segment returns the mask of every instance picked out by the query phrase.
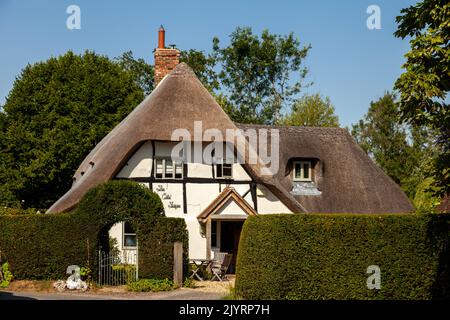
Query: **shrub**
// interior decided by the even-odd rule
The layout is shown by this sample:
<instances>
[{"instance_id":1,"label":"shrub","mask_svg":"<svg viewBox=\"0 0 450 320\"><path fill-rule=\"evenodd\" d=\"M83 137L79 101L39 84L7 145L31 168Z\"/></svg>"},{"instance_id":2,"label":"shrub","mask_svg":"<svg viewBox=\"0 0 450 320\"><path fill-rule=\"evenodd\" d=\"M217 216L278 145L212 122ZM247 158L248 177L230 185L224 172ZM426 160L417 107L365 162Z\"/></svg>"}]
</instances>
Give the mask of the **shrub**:
<instances>
[{"instance_id":1,"label":"shrub","mask_svg":"<svg viewBox=\"0 0 450 320\"><path fill-rule=\"evenodd\" d=\"M143 278L154 278L161 279L173 277L173 243L179 241L183 243L183 274L187 274L188 262L188 235L184 219L176 218L160 218L152 220L152 223L146 224L144 229L142 229L142 235L138 234L139 244L139 276Z\"/></svg>"},{"instance_id":2,"label":"shrub","mask_svg":"<svg viewBox=\"0 0 450 320\"><path fill-rule=\"evenodd\" d=\"M141 279L139 280L131 283L127 285L127 289L130 291L137 292L148 292L169 291L174 289L175 287L173 281L166 279L161 280L157 279Z\"/></svg>"},{"instance_id":3,"label":"shrub","mask_svg":"<svg viewBox=\"0 0 450 320\"><path fill-rule=\"evenodd\" d=\"M9 269L9 264L10 263L6 262L1 265L1 269L0 271L2 276L1 279L0 286L1 288L5 288L8 287L13 278L13 276Z\"/></svg>"},{"instance_id":4,"label":"shrub","mask_svg":"<svg viewBox=\"0 0 450 320\"><path fill-rule=\"evenodd\" d=\"M450 298L450 284L449 267L450 257L448 244L450 219L445 215L305 215L272 215L249 217L243 227L237 262L236 291L238 295L246 299L415 299ZM368 290L367 285L367 268L371 265L378 265L381 270L381 289Z\"/></svg>"},{"instance_id":5,"label":"shrub","mask_svg":"<svg viewBox=\"0 0 450 320\"><path fill-rule=\"evenodd\" d=\"M0 215L0 250L9 262L16 279L52 279L65 278L67 266L75 264L86 268L92 275L97 276L98 257L97 253L100 245L109 247L109 238L107 232L114 223L121 221L129 221L135 229L139 242L139 258L140 276L156 278L172 277L172 268L170 255L173 251L172 246L174 241L181 241L185 244L187 253L187 234L185 222L181 219L164 217L163 206L159 197L148 189L134 182L126 181L110 181L92 189L84 196L76 210L72 213ZM162 262L157 266L146 266L147 262ZM158 261L160 257L166 257L162 261ZM106 245L103 238L106 234Z\"/></svg>"},{"instance_id":6,"label":"shrub","mask_svg":"<svg viewBox=\"0 0 450 320\"><path fill-rule=\"evenodd\" d=\"M43 209L28 208L26 209L14 208L4 207L0 207L0 215L11 215L30 214L38 214L43 213L47 210Z\"/></svg>"},{"instance_id":7,"label":"shrub","mask_svg":"<svg viewBox=\"0 0 450 320\"><path fill-rule=\"evenodd\" d=\"M188 277L186 277L183 283L183 287L188 288L196 288L196 286L195 282L192 278Z\"/></svg>"}]
</instances>

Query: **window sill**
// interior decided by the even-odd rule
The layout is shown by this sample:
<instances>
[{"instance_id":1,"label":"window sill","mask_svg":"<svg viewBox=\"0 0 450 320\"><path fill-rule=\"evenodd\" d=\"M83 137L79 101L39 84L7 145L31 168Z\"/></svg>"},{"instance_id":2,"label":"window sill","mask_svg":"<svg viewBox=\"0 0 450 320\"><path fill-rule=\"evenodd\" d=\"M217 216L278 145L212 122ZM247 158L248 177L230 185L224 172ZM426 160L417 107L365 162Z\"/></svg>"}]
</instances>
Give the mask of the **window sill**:
<instances>
[{"instance_id":1,"label":"window sill","mask_svg":"<svg viewBox=\"0 0 450 320\"><path fill-rule=\"evenodd\" d=\"M295 196L304 195L309 195L314 196L321 195L322 193L317 187L313 181L293 181L293 186L291 192L291 194Z\"/></svg>"}]
</instances>

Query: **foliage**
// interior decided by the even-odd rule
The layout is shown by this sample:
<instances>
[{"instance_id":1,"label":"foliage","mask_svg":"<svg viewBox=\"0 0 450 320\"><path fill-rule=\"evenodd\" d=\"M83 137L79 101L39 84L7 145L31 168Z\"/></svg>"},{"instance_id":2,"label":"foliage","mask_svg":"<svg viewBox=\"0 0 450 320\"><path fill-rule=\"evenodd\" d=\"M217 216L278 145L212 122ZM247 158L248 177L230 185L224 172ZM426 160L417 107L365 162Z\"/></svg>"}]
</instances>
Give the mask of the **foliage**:
<instances>
[{"instance_id":1,"label":"foliage","mask_svg":"<svg viewBox=\"0 0 450 320\"><path fill-rule=\"evenodd\" d=\"M428 177L416 184L414 195L412 202L418 213L425 213L434 211L439 204L440 203L440 199L436 197L433 191L433 178Z\"/></svg>"},{"instance_id":2,"label":"foliage","mask_svg":"<svg viewBox=\"0 0 450 320\"><path fill-rule=\"evenodd\" d=\"M0 205L15 207L30 207L47 208L70 188L73 174L80 163L99 141L143 99L143 92L136 84L132 73L122 69L120 65L103 56L87 51L81 55L77 55L70 51L64 55L31 65L27 65L16 79L6 101L2 115L5 123L0 133Z\"/></svg>"},{"instance_id":3,"label":"foliage","mask_svg":"<svg viewBox=\"0 0 450 320\"><path fill-rule=\"evenodd\" d=\"M164 217L164 208L161 200L157 194L151 191L146 187L135 182L127 180L114 180L98 185L87 192L78 204L77 213L80 215L95 216L97 220L106 226L111 226L118 221L126 221L130 220L135 231L139 234L139 229L137 225L141 222L144 224L156 217ZM122 220L117 220L119 216L126 219ZM105 244L109 244L109 236Z\"/></svg>"},{"instance_id":4,"label":"foliage","mask_svg":"<svg viewBox=\"0 0 450 320\"><path fill-rule=\"evenodd\" d=\"M401 124L398 115L398 104L396 104L396 96L392 93L387 92L380 99L375 102L371 102L370 107L366 115L357 124L353 125L351 133L361 147L384 171L388 175L398 184L399 184L412 201L416 196L417 188L429 174L430 168L430 164L436 152L433 146L433 142L434 136L432 132L423 127L412 126L408 127ZM431 210L430 206L427 210Z\"/></svg>"},{"instance_id":5,"label":"foliage","mask_svg":"<svg viewBox=\"0 0 450 320\"><path fill-rule=\"evenodd\" d=\"M80 268L80 273L81 279L89 284L92 282L92 271L90 266L88 265L89 266L84 266Z\"/></svg>"},{"instance_id":6,"label":"foliage","mask_svg":"<svg viewBox=\"0 0 450 320\"><path fill-rule=\"evenodd\" d=\"M132 51L127 51L120 56L115 59L119 66L125 71L131 74L132 78L137 86L142 90L145 96L149 95L153 90L155 85L154 82L154 67L146 62L141 58L137 59L133 57Z\"/></svg>"},{"instance_id":7,"label":"foliage","mask_svg":"<svg viewBox=\"0 0 450 320\"><path fill-rule=\"evenodd\" d=\"M110 256L114 257L115 260L119 260L121 251L120 250L117 238L112 238L114 237L109 236L109 244L108 242L109 252Z\"/></svg>"},{"instance_id":8,"label":"foliage","mask_svg":"<svg viewBox=\"0 0 450 320\"><path fill-rule=\"evenodd\" d=\"M262 31L260 36L253 34L252 29L248 27L238 27L230 35L230 44L221 48L220 41L216 36L213 40L213 51L207 54L202 51L192 50L181 52L181 60L191 66L201 81L214 96L218 98L218 102L228 114L233 121L244 123L259 123L272 124L277 122L280 118L282 109L293 101L302 88L302 83L307 73L307 69L303 66L303 62L311 46L300 47L300 43L293 33L285 36L272 34L267 30Z\"/></svg>"},{"instance_id":9,"label":"foliage","mask_svg":"<svg viewBox=\"0 0 450 320\"><path fill-rule=\"evenodd\" d=\"M284 125L297 126L331 127L339 127L339 122L338 117L335 113L334 105L332 105L329 97L323 98L318 94L311 95L306 95L295 101L289 114L281 119L280 123Z\"/></svg>"},{"instance_id":10,"label":"foliage","mask_svg":"<svg viewBox=\"0 0 450 320\"><path fill-rule=\"evenodd\" d=\"M139 280L131 283L127 285L127 289L130 291L137 292L150 292L169 291L174 289L174 284L172 280L166 279L161 280L157 279L141 279Z\"/></svg>"},{"instance_id":11,"label":"foliage","mask_svg":"<svg viewBox=\"0 0 450 320\"><path fill-rule=\"evenodd\" d=\"M188 277L186 277L183 283L183 287L188 288L196 288L196 286L195 282L192 278Z\"/></svg>"},{"instance_id":12,"label":"foliage","mask_svg":"<svg viewBox=\"0 0 450 320\"><path fill-rule=\"evenodd\" d=\"M381 215L329 214L285 215L263 215L248 218L243 227L237 260L236 293L245 299L430 299L450 298L450 248L449 243L450 215ZM367 288L367 268L372 265L380 266L381 273L381 289L371 290Z\"/></svg>"},{"instance_id":13,"label":"foliage","mask_svg":"<svg viewBox=\"0 0 450 320\"><path fill-rule=\"evenodd\" d=\"M189 50L182 50L180 56L180 61L186 63L192 68L196 75L205 87L212 93L219 88L218 76L214 69L217 63L216 57L212 54L206 54L202 51L191 49Z\"/></svg>"},{"instance_id":14,"label":"foliage","mask_svg":"<svg viewBox=\"0 0 450 320\"><path fill-rule=\"evenodd\" d=\"M446 99L450 88L450 52L449 48L450 34L450 2L443 0L425 0L402 10L401 15L396 18L398 26L395 36L405 39L409 36L411 49L406 55L407 60L403 67L406 71L396 80L395 87L401 94L399 103L402 119L407 122L422 126L426 125L440 134L437 143L439 154L433 165L435 186L437 187L436 194L443 195L450 192L450 110Z\"/></svg>"},{"instance_id":15,"label":"foliage","mask_svg":"<svg viewBox=\"0 0 450 320\"><path fill-rule=\"evenodd\" d=\"M0 288L4 288L8 287L10 283L13 279L14 278L13 275L9 269L9 264L10 263L6 262L1 265L1 271L2 275L0 284Z\"/></svg>"},{"instance_id":16,"label":"foliage","mask_svg":"<svg viewBox=\"0 0 450 320\"><path fill-rule=\"evenodd\" d=\"M26 209L16 208L0 207L0 215L11 215L30 214L37 214L44 213L45 211L45 209L41 209L29 208Z\"/></svg>"},{"instance_id":17,"label":"foliage","mask_svg":"<svg viewBox=\"0 0 450 320\"><path fill-rule=\"evenodd\" d=\"M230 45L221 48L218 37L213 39L213 49L221 68L219 74L220 81L224 88L222 93L226 94L228 99L233 104L233 109L230 115L234 121L245 123L275 123L280 117L281 109L299 93L302 87L302 82L308 70L301 65L311 46L300 47L300 43L293 33L286 36L272 34L267 30L263 30L261 36L254 35L250 27L243 28L239 27L230 35ZM295 74L294 80L290 77Z\"/></svg>"},{"instance_id":18,"label":"foliage","mask_svg":"<svg viewBox=\"0 0 450 320\"><path fill-rule=\"evenodd\" d=\"M160 278L160 276L171 277L173 268L170 258L173 251L173 241L182 241L185 245L185 252L187 252L187 233L184 219L169 218L163 217L163 207L158 196L147 188L130 181L110 181L92 189L84 196L76 210L70 213L33 215L0 215L0 250L6 257L17 279L56 279L64 277L68 265L78 265L90 269L93 276L97 276L98 258L97 253L100 248L108 252L108 231L113 224L122 221L128 221L136 231L139 242L139 274L144 277ZM148 261L157 261L162 256L166 257L164 262L156 266L145 266Z\"/></svg>"},{"instance_id":19,"label":"foliage","mask_svg":"<svg viewBox=\"0 0 450 320\"><path fill-rule=\"evenodd\" d=\"M139 245L139 273L140 277L149 278L157 278L161 279L168 278L172 278L173 274L173 243L178 241L183 243L183 274L187 274L188 262L188 236L184 219L180 218L178 219L173 218L169 219L154 219L152 224L146 224L142 231L142 237L138 233ZM141 244L144 242L143 247Z\"/></svg>"}]
</instances>

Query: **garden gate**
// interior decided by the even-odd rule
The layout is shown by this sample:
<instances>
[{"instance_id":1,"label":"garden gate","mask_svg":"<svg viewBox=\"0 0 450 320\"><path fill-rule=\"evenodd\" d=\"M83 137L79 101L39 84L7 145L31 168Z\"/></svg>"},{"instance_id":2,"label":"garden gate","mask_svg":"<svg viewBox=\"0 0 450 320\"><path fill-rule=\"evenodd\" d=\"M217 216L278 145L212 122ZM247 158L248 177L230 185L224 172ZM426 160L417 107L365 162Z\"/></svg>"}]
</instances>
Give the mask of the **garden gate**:
<instances>
[{"instance_id":1,"label":"garden gate","mask_svg":"<svg viewBox=\"0 0 450 320\"><path fill-rule=\"evenodd\" d=\"M134 281L137 281L138 277L138 250L123 250L119 252L107 252L99 251L99 258L98 278L97 283L100 285L110 285L114 286L127 284Z\"/></svg>"}]
</instances>

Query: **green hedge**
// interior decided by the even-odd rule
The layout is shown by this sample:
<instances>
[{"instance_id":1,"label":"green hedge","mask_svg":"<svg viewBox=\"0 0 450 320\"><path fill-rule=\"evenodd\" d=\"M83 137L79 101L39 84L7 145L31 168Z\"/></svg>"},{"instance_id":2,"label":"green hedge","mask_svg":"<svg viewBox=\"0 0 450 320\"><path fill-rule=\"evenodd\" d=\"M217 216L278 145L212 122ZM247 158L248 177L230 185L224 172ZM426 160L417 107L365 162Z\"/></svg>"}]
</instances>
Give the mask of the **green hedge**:
<instances>
[{"instance_id":1,"label":"green hedge","mask_svg":"<svg viewBox=\"0 0 450 320\"><path fill-rule=\"evenodd\" d=\"M379 215L375 216L361 215L297 215L270 215L249 217L243 227L237 262L236 293L245 299L436 299L450 299L450 280L449 273L450 257L449 250L450 220L448 215ZM367 268L371 265L378 265L381 271L381 290L367 288Z\"/></svg>"},{"instance_id":2,"label":"green hedge","mask_svg":"<svg viewBox=\"0 0 450 320\"><path fill-rule=\"evenodd\" d=\"M75 264L81 266L89 266L94 277L97 275L98 257L98 250L102 246L104 250L108 250L108 230L115 223L121 221L129 221L135 229L139 243L139 259L140 277L165 278L172 278L172 271L171 258L173 241L183 241L187 253L188 238L184 219L164 218L164 210L160 198L148 189L136 183L128 181L111 181L94 188L87 193L73 213L51 214L36 214L0 215L0 249L3 260L7 260L15 279L55 279L64 278L67 266Z\"/></svg>"}]
</instances>

